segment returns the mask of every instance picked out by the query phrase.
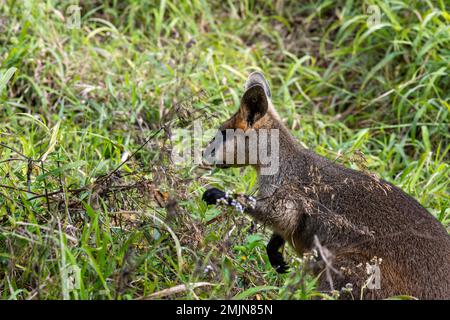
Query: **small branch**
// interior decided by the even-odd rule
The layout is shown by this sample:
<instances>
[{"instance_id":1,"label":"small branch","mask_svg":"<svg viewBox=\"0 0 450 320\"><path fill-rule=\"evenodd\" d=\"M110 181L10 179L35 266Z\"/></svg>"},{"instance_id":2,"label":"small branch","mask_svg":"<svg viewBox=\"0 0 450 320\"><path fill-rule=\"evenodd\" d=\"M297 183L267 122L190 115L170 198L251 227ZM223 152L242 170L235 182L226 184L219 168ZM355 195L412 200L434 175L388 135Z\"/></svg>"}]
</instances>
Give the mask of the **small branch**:
<instances>
[{"instance_id":1,"label":"small branch","mask_svg":"<svg viewBox=\"0 0 450 320\"><path fill-rule=\"evenodd\" d=\"M108 174L105 176L99 177L95 182L95 184L100 183L101 183L107 180L114 174L127 162L132 158L141 150L158 134L162 131L164 127L162 126L153 134L138 148L129 156L123 161L113 170Z\"/></svg>"},{"instance_id":2,"label":"small branch","mask_svg":"<svg viewBox=\"0 0 450 320\"><path fill-rule=\"evenodd\" d=\"M332 259L332 255L326 247L322 246L316 234L314 237L314 244L315 248L319 251L320 255L326 266L326 271L327 281L329 282L331 290L334 290L333 280L331 274L330 270L334 272L339 275L342 274L332 266L332 262L329 260Z\"/></svg>"},{"instance_id":3,"label":"small branch","mask_svg":"<svg viewBox=\"0 0 450 320\"><path fill-rule=\"evenodd\" d=\"M8 159L0 161L0 163L3 163L15 161L28 161L27 159L17 158L11 158L9 159Z\"/></svg>"},{"instance_id":4,"label":"small branch","mask_svg":"<svg viewBox=\"0 0 450 320\"><path fill-rule=\"evenodd\" d=\"M32 159L28 159L27 172L26 171L27 179L27 186L28 192L31 192L31 177L33 166L33 161Z\"/></svg>"},{"instance_id":5,"label":"small branch","mask_svg":"<svg viewBox=\"0 0 450 320\"><path fill-rule=\"evenodd\" d=\"M169 296L175 294L179 293L184 292L190 289L195 289L201 287L208 286L212 286L216 285L208 282L199 282L197 283L190 283L186 285L185 284L179 285L166 289L156 292L146 297L142 297L141 300L149 300L161 298Z\"/></svg>"},{"instance_id":6,"label":"small branch","mask_svg":"<svg viewBox=\"0 0 450 320\"><path fill-rule=\"evenodd\" d=\"M47 180L48 179L44 178L44 185L45 195L47 206L48 211L50 212L50 204L48 194L47 184ZM41 161L41 168L44 173L44 163L45 162Z\"/></svg>"},{"instance_id":7,"label":"small branch","mask_svg":"<svg viewBox=\"0 0 450 320\"><path fill-rule=\"evenodd\" d=\"M26 156L14 148L4 144L5 143L0 143L0 147L1 146L10 150L16 153L22 157L28 160L33 160L33 159Z\"/></svg>"},{"instance_id":8,"label":"small branch","mask_svg":"<svg viewBox=\"0 0 450 320\"><path fill-rule=\"evenodd\" d=\"M12 190L24 192L30 193L36 195L40 195L36 193L28 190L26 189L19 188L5 185L0 185L0 188L10 189Z\"/></svg>"}]
</instances>

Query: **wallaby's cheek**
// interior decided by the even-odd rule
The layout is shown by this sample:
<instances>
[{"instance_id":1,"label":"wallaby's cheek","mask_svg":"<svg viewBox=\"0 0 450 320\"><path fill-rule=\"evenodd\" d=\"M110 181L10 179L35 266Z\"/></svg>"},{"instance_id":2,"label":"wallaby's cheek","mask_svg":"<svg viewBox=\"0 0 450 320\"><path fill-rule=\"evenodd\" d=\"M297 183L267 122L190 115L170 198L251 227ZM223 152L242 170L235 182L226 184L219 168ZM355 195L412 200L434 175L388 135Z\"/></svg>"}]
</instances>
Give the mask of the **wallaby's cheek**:
<instances>
[{"instance_id":1,"label":"wallaby's cheek","mask_svg":"<svg viewBox=\"0 0 450 320\"><path fill-rule=\"evenodd\" d=\"M234 164L234 160L231 158L227 159L227 150L232 150L232 146L229 145L227 148L227 141L213 141L206 149L204 154L204 158L207 163L214 165L220 168L226 168Z\"/></svg>"},{"instance_id":2,"label":"wallaby's cheek","mask_svg":"<svg viewBox=\"0 0 450 320\"><path fill-rule=\"evenodd\" d=\"M245 131L247 130L248 126L247 122L244 120L239 116L235 118L234 125L234 129L239 129Z\"/></svg>"},{"instance_id":3,"label":"wallaby's cheek","mask_svg":"<svg viewBox=\"0 0 450 320\"><path fill-rule=\"evenodd\" d=\"M240 139L236 137L228 138L224 142L224 143L218 146L215 151L214 158L214 164L219 167L223 168L233 166L243 166L248 165L248 161L249 157L248 152L248 148L245 142L245 138Z\"/></svg>"}]
</instances>

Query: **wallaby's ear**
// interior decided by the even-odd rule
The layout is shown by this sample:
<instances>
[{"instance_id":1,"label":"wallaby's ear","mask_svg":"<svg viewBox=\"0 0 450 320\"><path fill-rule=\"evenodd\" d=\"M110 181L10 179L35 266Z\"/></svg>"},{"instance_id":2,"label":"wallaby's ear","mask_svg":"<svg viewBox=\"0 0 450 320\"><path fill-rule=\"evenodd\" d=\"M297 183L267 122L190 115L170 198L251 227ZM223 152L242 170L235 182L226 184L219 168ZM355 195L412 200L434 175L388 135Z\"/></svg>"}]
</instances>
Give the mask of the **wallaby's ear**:
<instances>
[{"instance_id":1,"label":"wallaby's ear","mask_svg":"<svg viewBox=\"0 0 450 320\"><path fill-rule=\"evenodd\" d=\"M249 89L251 87L256 84L258 84L262 86L268 98L271 99L271 93L269 84L262 73L257 71L250 73L245 85L245 90Z\"/></svg>"},{"instance_id":2,"label":"wallaby's ear","mask_svg":"<svg viewBox=\"0 0 450 320\"><path fill-rule=\"evenodd\" d=\"M264 116L268 109L268 99L266 95L264 87L259 84L254 84L248 88L242 97L240 109L241 115L244 121L246 121L249 127L252 127L254 123Z\"/></svg>"}]
</instances>

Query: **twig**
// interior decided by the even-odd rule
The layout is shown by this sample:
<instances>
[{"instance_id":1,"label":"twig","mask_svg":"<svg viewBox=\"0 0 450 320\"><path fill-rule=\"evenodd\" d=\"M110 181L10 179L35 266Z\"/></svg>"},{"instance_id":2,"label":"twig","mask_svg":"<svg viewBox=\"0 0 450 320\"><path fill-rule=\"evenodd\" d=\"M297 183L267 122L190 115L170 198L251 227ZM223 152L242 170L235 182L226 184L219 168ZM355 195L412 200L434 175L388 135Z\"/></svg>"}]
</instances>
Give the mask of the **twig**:
<instances>
[{"instance_id":1,"label":"twig","mask_svg":"<svg viewBox=\"0 0 450 320\"><path fill-rule=\"evenodd\" d=\"M47 180L48 179L44 178L44 187L45 195L47 206L48 211L50 212L50 204L48 195L47 184ZM45 162L41 161L41 168L44 173L44 163Z\"/></svg>"},{"instance_id":2,"label":"twig","mask_svg":"<svg viewBox=\"0 0 450 320\"><path fill-rule=\"evenodd\" d=\"M179 293L184 292L190 289L195 289L200 287L209 286L214 286L216 285L208 282L196 282L198 283L193 283L177 285L173 287L161 290L150 295L149 296L140 298L142 300L148 300L166 297L175 294Z\"/></svg>"},{"instance_id":3,"label":"twig","mask_svg":"<svg viewBox=\"0 0 450 320\"><path fill-rule=\"evenodd\" d=\"M331 261L330 263L329 258L332 258L332 255L330 251L326 248L322 246L316 234L314 237L314 244L315 248L317 248L320 254L320 255L326 266L326 271L327 281L329 282L331 290L334 290L333 281L332 279L330 270L331 270L337 274L340 275L341 273L333 267Z\"/></svg>"},{"instance_id":4,"label":"twig","mask_svg":"<svg viewBox=\"0 0 450 320\"><path fill-rule=\"evenodd\" d=\"M8 159L0 161L0 163L4 163L14 161L28 161L27 159L15 158L11 158L9 159Z\"/></svg>"},{"instance_id":5,"label":"twig","mask_svg":"<svg viewBox=\"0 0 450 320\"><path fill-rule=\"evenodd\" d=\"M4 188L13 190L18 191L30 193L36 195L40 195L37 193L33 192L26 189L20 188L4 185L1 185L0 183L0 188Z\"/></svg>"},{"instance_id":6,"label":"twig","mask_svg":"<svg viewBox=\"0 0 450 320\"><path fill-rule=\"evenodd\" d=\"M105 176L100 177L94 182L97 183L101 183L107 180L114 174L127 162L132 158L141 150L158 134L163 130L164 126L162 126L153 134L138 148L130 155L123 161L113 170L108 174Z\"/></svg>"},{"instance_id":7,"label":"twig","mask_svg":"<svg viewBox=\"0 0 450 320\"><path fill-rule=\"evenodd\" d=\"M27 172L26 171L27 179L27 187L29 193L31 190L31 177L33 166L33 161L32 159L28 159Z\"/></svg>"},{"instance_id":8,"label":"twig","mask_svg":"<svg viewBox=\"0 0 450 320\"><path fill-rule=\"evenodd\" d=\"M10 150L18 154L24 158L28 160L33 160L33 159L26 156L14 148L4 144L5 143L0 143L0 147L1 146Z\"/></svg>"}]
</instances>

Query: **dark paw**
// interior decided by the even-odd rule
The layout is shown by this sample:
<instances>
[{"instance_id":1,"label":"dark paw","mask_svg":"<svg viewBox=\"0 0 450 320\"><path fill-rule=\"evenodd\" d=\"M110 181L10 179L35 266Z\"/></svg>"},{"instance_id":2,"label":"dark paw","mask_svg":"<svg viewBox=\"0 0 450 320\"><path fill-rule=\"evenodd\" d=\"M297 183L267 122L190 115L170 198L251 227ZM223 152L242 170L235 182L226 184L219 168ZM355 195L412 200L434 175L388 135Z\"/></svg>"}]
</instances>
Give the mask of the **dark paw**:
<instances>
[{"instance_id":1,"label":"dark paw","mask_svg":"<svg viewBox=\"0 0 450 320\"><path fill-rule=\"evenodd\" d=\"M205 191L202 197L202 200L206 202L209 205L213 205L217 203L217 199L218 200L222 198L225 198L225 192L222 191L216 188L212 188Z\"/></svg>"},{"instance_id":2,"label":"dark paw","mask_svg":"<svg viewBox=\"0 0 450 320\"><path fill-rule=\"evenodd\" d=\"M277 273L287 273L289 269L289 265L284 261L283 256L280 252L275 252L277 253L272 253L267 257L269 257L269 261L270 263Z\"/></svg>"},{"instance_id":3,"label":"dark paw","mask_svg":"<svg viewBox=\"0 0 450 320\"><path fill-rule=\"evenodd\" d=\"M280 265L273 265L274 268L276 272L281 274L286 273L288 272L289 268L288 264L283 261Z\"/></svg>"},{"instance_id":4,"label":"dark paw","mask_svg":"<svg viewBox=\"0 0 450 320\"><path fill-rule=\"evenodd\" d=\"M277 234L273 234L266 248L267 253L268 257L270 263L277 273L284 273L288 272L289 266L284 260L282 253L279 250L283 248L285 241L282 237Z\"/></svg>"}]
</instances>

